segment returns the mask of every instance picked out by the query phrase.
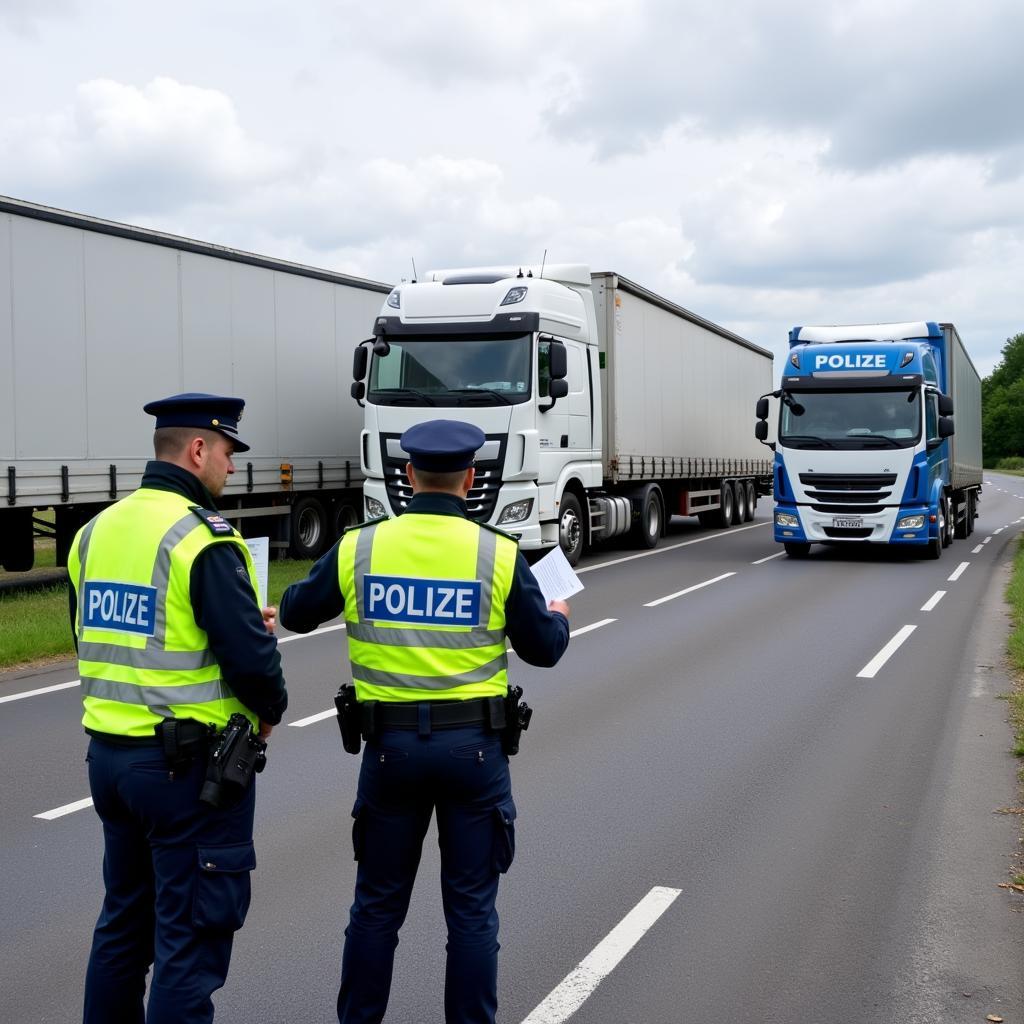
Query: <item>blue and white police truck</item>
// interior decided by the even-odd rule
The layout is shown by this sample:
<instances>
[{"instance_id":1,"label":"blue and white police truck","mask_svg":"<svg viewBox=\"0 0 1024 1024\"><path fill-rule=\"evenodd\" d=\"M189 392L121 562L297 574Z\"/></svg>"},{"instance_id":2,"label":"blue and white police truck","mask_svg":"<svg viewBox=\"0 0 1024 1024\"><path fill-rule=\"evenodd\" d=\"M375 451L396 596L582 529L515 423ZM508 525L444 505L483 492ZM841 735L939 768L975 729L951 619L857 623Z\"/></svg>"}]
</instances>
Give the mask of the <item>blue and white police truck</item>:
<instances>
[{"instance_id":1,"label":"blue and white police truck","mask_svg":"<svg viewBox=\"0 0 1024 1024\"><path fill-rule=\"evenodd\" d=\"M865 325L797 327L790 332L790 349L778 391L757 401L756 437L774 449L774 536L792 558L807 556L813 543L866 543L900 545L937 559L954 538L972 534L982 485L981 394L980 379L952 323L911 322ZM778 400L777 441L768 443L770 396Z\"/></svg>"}]
</instances>

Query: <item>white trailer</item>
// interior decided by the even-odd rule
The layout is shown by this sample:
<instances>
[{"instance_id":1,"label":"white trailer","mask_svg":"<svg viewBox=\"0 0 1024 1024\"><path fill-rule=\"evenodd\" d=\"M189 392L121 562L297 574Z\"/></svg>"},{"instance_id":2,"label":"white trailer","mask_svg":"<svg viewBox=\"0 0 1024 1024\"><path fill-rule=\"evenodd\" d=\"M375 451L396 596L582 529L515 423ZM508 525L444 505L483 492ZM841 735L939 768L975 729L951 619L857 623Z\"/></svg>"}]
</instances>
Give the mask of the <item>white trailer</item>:
<instances>
[{"instance_id":1,"label":"white trailer","mask_svg":"<svg viewBox=\"0 0 1024 1024\"><path fill-rule=\"evenodd\" d=\"M383 284L0 197L0 489L0 564L13 571L32 567L34 532L53 532L60 565L77 528L107 504L136 488L152 448L153 421L140 409L146 401L178 392L199 391L236 395L246 400L242 434L253 450L238 459L223 498L224 514L248 533L269 533L275 546L309 558L345 525L357 520L361 506L359 435L363 420L347 395L350 346L390 288ZM43 509L54 509L52 527L39 517Z\"/></svg>"},{"instance_id":2,"label":"white trailer","mask_svg":"<svg viewBox=\"0 0 1024 1024\"><path fill-rule=\"evenodd\" d=\"M423 281L400 285L390 294L375 323L373 343L356 350L354 395L367 401L363 467L368 515L399 514L410 498L399 437L409 425L429 417L469 419L483 429L488 442L477 458L478 485L470 495L470 515L515 534L526 551L560 544L574 563L589 544L630 531L640 546L655 547L670 515L699 515L705 524L725 527L752 517L757 495L771 492L771 464L749 433L750 403L772 385L771 353L614 273L594 273L582 265L435 271Z\"/></svg>"}]
</instances>

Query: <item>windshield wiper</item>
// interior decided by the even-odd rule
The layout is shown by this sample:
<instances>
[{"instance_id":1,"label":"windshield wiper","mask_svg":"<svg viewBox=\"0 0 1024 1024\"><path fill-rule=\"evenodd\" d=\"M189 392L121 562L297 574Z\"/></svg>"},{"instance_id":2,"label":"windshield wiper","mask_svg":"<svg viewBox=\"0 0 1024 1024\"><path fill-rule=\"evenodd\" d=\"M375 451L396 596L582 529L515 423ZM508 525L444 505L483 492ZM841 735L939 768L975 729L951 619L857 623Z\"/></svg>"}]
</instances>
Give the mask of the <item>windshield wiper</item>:
<instances>
[{"instance_id":1,"label":"windshield wiper","mask_svg":"<svg viewBox=\"0 0 1024 1024\"><path fill-rule=\"evenodd\" d=\"M374 388L371 393L374 396L392 396L397 399L408 397L421 399L426 404L433 406L438 404L430 395L413 388L403 387L401 388ZM399 404L396 400L390 404Z\"/></svg>"},{"instance_id":2,"label":"windshield wiper","mask_svg":"<svg viewBox=\"0 0 1024 1024\"><path fill-rule=\"evenodd\" d=\"M903 446L899 441L887 435L874 434L860 435L858 439L866 441L882 441L892 447L898 448Z\"/></svg>"},{"instance_id":3,"label":"windshield wiper","mask_svg":"<svg viewBox=\"0 0 1024 1024\"><path fill-rule=\"evenodd\" d=\"M504 404L512 404L509 398L502 393L488 388L467 387L463 388L449 389L449 394L491 396L497 399Z\"/></svg>"},{"instance_id":4,"label":"windshield wiper","mask_svg":"<svg viewBox=\"0 0 1024 1024\"><path fill-rule=\"evenodd\" d=\"M813 435L806 434L804 435L798 435L786 434L781 437L780 442L784 445L788 445L791 441L804 442L809 442L818 444L825 448L834 448L835 446L832 441Z\"/></svg>"}]
</instances>

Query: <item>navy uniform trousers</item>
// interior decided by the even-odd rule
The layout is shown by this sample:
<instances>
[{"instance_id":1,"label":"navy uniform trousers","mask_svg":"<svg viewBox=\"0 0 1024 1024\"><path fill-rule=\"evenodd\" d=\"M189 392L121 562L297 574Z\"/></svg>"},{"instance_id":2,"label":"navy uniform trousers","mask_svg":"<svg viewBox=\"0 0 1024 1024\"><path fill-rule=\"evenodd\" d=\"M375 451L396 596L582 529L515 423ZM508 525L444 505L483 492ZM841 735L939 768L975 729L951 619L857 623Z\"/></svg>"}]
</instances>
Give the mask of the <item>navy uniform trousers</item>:
<instances>
[{"instance_id":1,"label":"navy uniform trousers","mask_svg":"<svg viewBox=\"0 0 1024 1024\"><path fill-rule=\"evenodd\" d=\"M92 797L103 826L105 846L103 869L106 894L95 932L86 976L84 1024L204 1024L213 1020L212 993L222 986L227 975L234 932L242 926L250 900L250 871L254 868L253 831L255 787L251 785L241 804L229 810L211 809L197 800L207 766L200 759L172 778L160 747L153 745L122 747L93 737L87 756ZM147 1012L143 1002L149 965L154 965Z\"/></svg>"},{"instance_id":2,"label":"navy uniform trousers","mask_svg":"<svg viewBox=\"0 0 1024 1024\"><path fill-rule=\"evenodd\" d=\"M514 853L516 811L512 799L508 759L501 749L500 737L481 726L431 729L423 704L420 730L387 728L365 746L354 809L353 840L358 863L355 896L346 933L337 1013L341 1024L377 1024L385 1017L399 932L406 915L425 833L436 808L441 860L442 899L448 934L444 1000L446 1024L493 1024L497 1000L498 917L495 906L499 877L510 866Z\"/></svg>"}]
</instances>

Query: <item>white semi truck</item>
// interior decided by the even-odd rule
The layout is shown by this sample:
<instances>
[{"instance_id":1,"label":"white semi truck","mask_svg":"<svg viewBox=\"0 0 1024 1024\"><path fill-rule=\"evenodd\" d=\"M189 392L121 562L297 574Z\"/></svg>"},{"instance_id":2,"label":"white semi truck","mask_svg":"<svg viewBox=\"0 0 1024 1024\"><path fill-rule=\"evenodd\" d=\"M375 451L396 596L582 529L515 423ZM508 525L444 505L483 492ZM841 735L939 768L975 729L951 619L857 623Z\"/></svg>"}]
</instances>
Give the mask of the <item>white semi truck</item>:
<instances>
[{"instance_id":1,"label":"white semi truck","mask_svg":"<svg viewBox=\"0 0 1024 1024\"><path fill-rule=\"evenodd\" d=\"M476 461L476 483L468 502L471 516L515 535L525 551L560 545L573 564L590 544L629 532L640 547L656 546L671 515L698 515L703 523L723 527L752 518L757 496L771 493L771 463L749 433L751 403L772 385L771 353L612 272L593 273L585 265L434 271L423 280L400 284L390 293L374 323L373 337L356 348L352 394L366 409L361 451L367 516L399 515L411 497L400 438L406 428L427 418L455 418L476 423L488 438Z\"/></svg>"},{"instance_id":2,"label":"white semi truck","mask_svg":"<svg viewBox=\"0 0 1024 1024\"><path fill-rule=\"evenodd\" d=\"M77 529L103 506L135 489L152 450L152 420L141 412L144 402L178 392L199 391L236 395L247 400L241 434L253 449L238 459L223 499L224 514L248 533L270 534L274 546L311 558L346 525L358 521L362 507L359 442L363 419L350 399L348 371L352 339L362 334L391 286L0 197L0 565L13 572L32 568L34 533L54 534L59 566Z\"/></svg>"}]
</instances>

